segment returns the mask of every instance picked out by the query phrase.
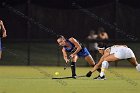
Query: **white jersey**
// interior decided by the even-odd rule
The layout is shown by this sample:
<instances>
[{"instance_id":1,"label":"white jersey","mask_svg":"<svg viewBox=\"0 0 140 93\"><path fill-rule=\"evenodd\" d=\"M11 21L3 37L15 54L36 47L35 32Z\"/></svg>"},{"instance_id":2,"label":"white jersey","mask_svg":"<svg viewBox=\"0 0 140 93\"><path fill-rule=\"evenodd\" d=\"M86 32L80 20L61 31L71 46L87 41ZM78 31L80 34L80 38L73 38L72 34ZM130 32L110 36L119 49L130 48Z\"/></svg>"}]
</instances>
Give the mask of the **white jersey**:
<instances>
[{"instance_id":1,"label":"white jersey","mask_svg":"<svg viewBox=\"0 0 140 93\"><path fill-rule=\"evenodd\" d=\"M130 48L124 46L118 45L113 45L115 46L111 46L110 49L110 54L114 54L115 57L121 59L126 59L130 58L135 57L134 53L133 52Z\"/></svg>"}]
</instances>

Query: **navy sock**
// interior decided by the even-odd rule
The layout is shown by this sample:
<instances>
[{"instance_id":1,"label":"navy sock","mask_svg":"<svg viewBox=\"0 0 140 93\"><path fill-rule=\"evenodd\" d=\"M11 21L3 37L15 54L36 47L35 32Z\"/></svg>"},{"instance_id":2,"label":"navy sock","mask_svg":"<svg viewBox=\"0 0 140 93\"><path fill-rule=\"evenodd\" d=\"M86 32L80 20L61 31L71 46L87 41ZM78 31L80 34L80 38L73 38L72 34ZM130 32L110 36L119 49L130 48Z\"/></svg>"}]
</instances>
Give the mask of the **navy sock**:
<instances>
[{"instance_id":1,"label":"navy sock","mask_svg":"<svg viewBox=\"0 0 140 93\"><path fill-rule=\"evenodd\" d=\"M72 76L76 76L76 62L71 62L71 66Z\"/></svg>"},{"instance_id":2,"label":"navy sock","mask_svg":"<svg viewBox=\"0 0 140 93\"><path fill-rule=\"evenodd\" d=\"M96 70L100 73L101 72L101 68L99 68Z\"/></svg>"}]
</instances>

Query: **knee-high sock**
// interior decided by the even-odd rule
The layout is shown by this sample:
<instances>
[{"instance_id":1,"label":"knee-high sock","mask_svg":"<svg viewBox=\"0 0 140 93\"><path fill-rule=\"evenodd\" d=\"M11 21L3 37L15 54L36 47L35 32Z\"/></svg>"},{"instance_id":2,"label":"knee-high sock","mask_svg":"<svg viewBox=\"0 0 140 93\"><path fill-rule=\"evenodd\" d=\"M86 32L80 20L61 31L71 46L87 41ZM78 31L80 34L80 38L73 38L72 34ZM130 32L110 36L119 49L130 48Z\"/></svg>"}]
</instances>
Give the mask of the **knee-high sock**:
<instances>
[{"instance_id":1,"label":"knee-high sock","mask_svg":"<svg viewBox=\"0 0 140 93\"><path fill-rule=\"evenodd\" d=\"M100 77L101 75L101 77L105 75L105 70L108 68L109 64L107 61L103 61L102 63Z\"/></svg>"},{"instance_id":2,"label":"knee-high sock","mask_svg":"<svg viewBox=\"0 0 140 93\"><path fill-rule=\"evenodd\" d=\"M76 62L71 62L71 66L72 76L76 76Z\"/></svg>"}]
</instances>

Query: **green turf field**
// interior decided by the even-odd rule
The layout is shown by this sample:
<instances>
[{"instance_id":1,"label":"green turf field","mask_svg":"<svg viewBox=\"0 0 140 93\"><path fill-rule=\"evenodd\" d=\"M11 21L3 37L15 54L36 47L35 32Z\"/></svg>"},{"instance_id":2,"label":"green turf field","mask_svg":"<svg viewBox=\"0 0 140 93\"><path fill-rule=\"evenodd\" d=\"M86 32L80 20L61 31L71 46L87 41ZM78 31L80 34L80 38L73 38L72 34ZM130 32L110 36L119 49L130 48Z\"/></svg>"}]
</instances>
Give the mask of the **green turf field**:
<instances>
[{"instance_id":1,"label":"green turf field","mask_svg":"<svg viewBox=\"0 0 140 93\"><path fill-rule=\"evenodd\" d=\"M97 76L98 73L93 74L93 76L89 78L83 77L85 78L72 79L54 80L50 79L53 77L57 77L53 74L57 71L61 74L58 76L69 76L71 75L70 68L67 68L64 72L63 67L57 67L37 66L0 66L0 93L139 93L140 89L140 72L138 72L134 69L136 68L112 68L114 67L109 68L109 69L106 74L107 78L107 80L101 81L91 79L95 76ZM88 72L89 71L89 67L78 67L77 69L77 73L78 75L82 75Z\"/></svg>"}]
</instances>

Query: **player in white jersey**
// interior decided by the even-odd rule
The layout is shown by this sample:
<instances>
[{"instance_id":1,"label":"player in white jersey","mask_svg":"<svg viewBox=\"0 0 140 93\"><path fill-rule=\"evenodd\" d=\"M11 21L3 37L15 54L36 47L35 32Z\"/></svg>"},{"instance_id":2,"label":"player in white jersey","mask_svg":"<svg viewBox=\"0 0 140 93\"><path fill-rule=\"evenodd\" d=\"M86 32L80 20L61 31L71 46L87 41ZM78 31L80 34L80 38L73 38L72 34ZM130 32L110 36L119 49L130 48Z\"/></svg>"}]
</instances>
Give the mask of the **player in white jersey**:
<instances>
[{"instance_id":1,"label":"player in white jersey","mask_svg":"<svg viewBox=\"0 0 140 93\"><path fill-rule=\"evenodd\" d=\"M119 58L117 59L122 59L135 58L135 56L132 50L126 46L120 45L115 45L111 47L110 48L110 54L114 54L114 57ZM134 62L134 65L136 65L136 62ZM100 49L100 48L99 47L99 49ZM107 50L107 49L106 48L106 50ZM136 60L135 59L135 61L136 61ZM133 63L132 62L132 64L133 64Z\"/></svg>"},{"instance_id":2,"label":"player in white jersey","mask_svg":"<svg viewBox=\"0 0 140 93\"><path fill-rule=\"evenodd\" d=\"M115 62L119 60L125 59L129 61L133 66L135 66L138 71L140 71L140 63L139 65L134 54L132 50L125 45L113 45L113 46L106 48L104 46L100 46L98 49L99 53L103 54L102 55L102 56L99 61L94 67L93 69L92 67L92 70L88 72L86 76L89 77L90 77L92 73L96 71L96 69L98 69L101 65L101 72L99 76L93 79L103 80L107 79L105 77L105 71L108 67L109 66L109 62Z\"/></svg>"}]
</instances>

